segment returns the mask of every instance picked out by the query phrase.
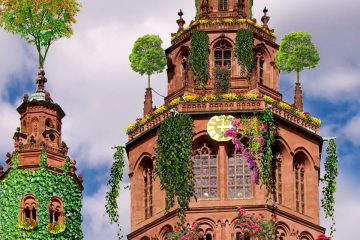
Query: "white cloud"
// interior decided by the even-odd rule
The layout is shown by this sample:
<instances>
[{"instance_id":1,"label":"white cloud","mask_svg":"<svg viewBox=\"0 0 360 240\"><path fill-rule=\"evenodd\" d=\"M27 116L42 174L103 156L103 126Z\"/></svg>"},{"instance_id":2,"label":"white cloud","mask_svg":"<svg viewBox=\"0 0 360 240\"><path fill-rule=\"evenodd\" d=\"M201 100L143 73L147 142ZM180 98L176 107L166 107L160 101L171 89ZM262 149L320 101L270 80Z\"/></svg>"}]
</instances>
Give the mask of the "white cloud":
<instances>
[{"instance_id":1,"label":"white cloud","mask_svg":"<svg viewBox=\"0 0 360 240\"><path fill-rule=\"evenodd\" d=\"M83 228L84 238L87 240L92 240L107 239L105 240L117 239L117 225L115 224L109 225L109 219L106 213L105 206L105 195L108 189L104 184L99 189L93 196L85 196L83 199L83 204L82 215L85 220L83 224ZM120 224L122 229L122 233L125 238L130 231L130 191L122 189L125 185L121 184L120 196L118 201L119 207Z\"/></svg>"}]
</instances>

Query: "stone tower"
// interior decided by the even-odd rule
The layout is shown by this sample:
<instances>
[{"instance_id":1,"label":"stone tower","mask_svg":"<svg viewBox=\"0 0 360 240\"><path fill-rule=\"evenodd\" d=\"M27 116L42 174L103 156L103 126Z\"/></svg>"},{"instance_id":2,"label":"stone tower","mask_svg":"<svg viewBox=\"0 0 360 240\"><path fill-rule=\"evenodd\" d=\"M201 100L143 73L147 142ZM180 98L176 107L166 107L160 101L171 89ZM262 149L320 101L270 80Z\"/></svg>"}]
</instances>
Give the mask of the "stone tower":
<instances>
[{"instance_id":1,"label":"stone tower","mask_svg":"<svg viewBox=\"0 0 360 240\"><path fill-rule=\"evenodd\" d=\"M61 107L52 100L49 93L45 90L44 86L47 81L44 70L39 70L38 76L36 80L37 88L35 92L29 96L24 94L23 102L17 109L20 115L20 125L14 134L14 152L7 154L6 171L0 164L0 239L48 239L52 238L67 239L82 239L81 216L82 176L76 174L75 160L71 160L68 156L68 148L61 138L61 132L62 118L66 115Z\"/></svg>"},{"instance_id":2,"label":"stone tower","mask_svg":"<svg viewBox=\"0 0 360 240\"><path fill-rule=\"evenodd\" d=\"M302 111L301 92L298 91L295 105L282 102L282 95L279 91L279 71L276 66L275 55L278 49L274 32L268 25L270 18L265 7L260 24L252 16L252 0L196 0L197 17L186 28L182 10L179 12L178 29L172 36L171 46L165 51L168 61L168 93L163 107L159 107L139 121L128 128L128 142L126 146L129 163L129 173L131 184L131 232L127 239L136 240L165 239L163 228L173 229L177 222L175 210L164 216L165 200L165 193L160 190L159 178L153 175L157 130L162 121L174 112L190 114L194 122L193 155L194 184L198 202L192 201L187 216L188 223L198 221L206 240L228 240L235 239L239 231L233 223L238 206L243 206L248 212L268 216L274 210L279 218L276 225L276 239L289 240L297 239L304 240L313 240L326 230L320 226L318 183L322 139L319 135L319 122ZM244 114L264 111L267 107L271 109L277 129L275 165L273 174L276 180L274 198L276 205L274 209L265 203L266 189L262 188L252 180L245 160L234 151L231 141L221 141L212 137L207 128L209 121L217 116L228 115L238 118ZM194 31L203 31L209 36L208 57L210 70L218 66L227 66L230 70L230 85L229 92L235 95L256 96L254 100L244 97L240 101L230 97L210 98L200 98L213 93L214 88L210 83L204 87L195 85L196 78L189 60L190 43ZM253 67L249 79L244 75L235 55L236 37L238 29L250 29L253 34Z\"/></svg>"}]
</instances>

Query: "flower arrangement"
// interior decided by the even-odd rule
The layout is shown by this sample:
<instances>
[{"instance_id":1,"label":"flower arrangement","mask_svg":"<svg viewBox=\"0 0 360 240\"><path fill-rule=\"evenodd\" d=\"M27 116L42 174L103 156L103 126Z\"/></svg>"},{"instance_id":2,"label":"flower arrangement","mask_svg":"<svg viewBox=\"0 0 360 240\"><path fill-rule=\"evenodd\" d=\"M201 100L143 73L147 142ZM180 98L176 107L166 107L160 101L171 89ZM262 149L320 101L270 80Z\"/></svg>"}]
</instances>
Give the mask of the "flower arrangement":
<instances>
[{"instance_id":1,"label":"flower arrangement","mask_svg":"<svg viewBox=\"0 0 360 240\"><path fill-rule=\"evenodd\" d=\"M214 20L198 20L191 22L191 24L178 33L174 35L171 39L171 41L172 41L177 38L184 33L188 31L195 26L205 24L215 25L216 24L238 24L247 23L263 31L269 35L273 37L276 37L276 34L273 32L264 27L250 19L238 19L226 18L228 19Z\"/></svg>"},{"instance_id":2,"label":"flower arrangement","mask_svg":"<svg viewBox=\"0 0 360 240\"><path fill-rule=\"evenodd\" d=\"M320 234L317 238L316 240L331 240L331 238L326 236L325 234Z\"/></svg>"},{"instance_id":3,"label":"flower arrangement","mask_svg":"<svg viewBox=\"0 0 360 240\"><path fill-rule=\"evenodd\" d=\"M49 223L47 227L48 228L48 232L55 235L58 234L59 234L65 231L66 227L65 228L65 224L62 224L58 222L54 222L56 223Z\"/></svg>"},{"instance_id":4,"label":"flower arrangement","mask_svg":"<svg viewBox=\"0 0 360 240\"><path fill-rule=\"evenodd\" d=\"M194 222L192 226L186 227L182 225L180 226L175 227L175 231L171 232L166 227L162 230L165 235L165 239L168 240L184 240L199 239L203 237L203 233L201 232L200 231L199 224L196 222Z\"/></svg>"},{"instance_id":5,"label":"flower arrangement","mask_svg":"<svg viewBox=\"0 0 360 240\"><path fill-rule=\"evenodd\" d=\"M35 229L37 225L37 222L35 220L27 218L27 219L24 220L20 222L18 226L19 226L20 229L28 231Z\"/></svg>"},{"instance_id":6,"label":"flower arrangement","mask_svg":"<svg viewBox=\"0 0 360 240\"><path fill-rule=\"evenodd\" d=\"M289 111L294 114L301 118L318 126L322 125L321 124L321 120L315 117L310 116L309 113L305 112L307 113L302 112L295 108L284 102L280 102L268 96L264 95L264 98L267 103L271 104L287 111Z\"/></svg>"},{"instance_id":7,"label":"flower arrangement","mask_svg":"<svg viewBox=\"0 0 360 240\"><path fill-rule=\"evenodd\" d=\"M161 106L152 113L148 114L143 118L137 118L135 123L133 123L126 127L125 132L129 133L142 126L148 121L152 120L157 116L170 109L176 106L181 102L197 102L218 101L222 100L235 101L241 101L245 100L254 101L258 99L258 94L249 93L243 94L237 92L235 93L214 94L202 95L185 95L181 97L173 99L169 104ZM321 120L317 118L310 116L308 113L304 113L286 103L278 101L268 96L264 95L264 98L266 102L290 112L305 120L318 126L322 125L321 124Z\"/></svg>"},{"instance_id":8,"label":"flower arrangement","mask_svg":"<svg viewBox=\"0 0 360 240\"><path fill-rule=\"evenodd\" d=\"M271 220L266 220L262 214L258 216L247 214L245 210L240 207L238 209L238 217L233 222L236 228L240 228L240 236L237 237L238 240L260 239L267 240L271 240L275 239L275 226L277 219L277 215L273 214Z\"/></svg>"},{"instance_id":9,"label":"flower arrangement","mask_svg":"<svg viewBox=\"0 0 360 240\"><path fill-rule=\"evenodd\" d=\"M229 89L230 85L229 78L230 74L230 70L228 67L220 66L215 66L217 67L213 69L213 79L212 77L214 88L214 92L216 95L223 94L227 93Z\"/></svg>"}]
</instances>

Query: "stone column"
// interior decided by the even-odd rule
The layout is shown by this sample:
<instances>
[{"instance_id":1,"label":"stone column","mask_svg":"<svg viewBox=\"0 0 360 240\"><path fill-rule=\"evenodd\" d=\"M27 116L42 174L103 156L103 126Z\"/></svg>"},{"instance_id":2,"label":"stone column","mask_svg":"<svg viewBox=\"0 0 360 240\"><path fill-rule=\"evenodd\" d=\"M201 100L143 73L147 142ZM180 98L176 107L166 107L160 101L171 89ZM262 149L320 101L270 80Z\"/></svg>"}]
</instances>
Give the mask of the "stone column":
<instances>
[{"instance_id":1,"label":"stone column","mask_svg":"<svg viewBox=\"0 0 360 240\"><path fill-rule=\"evenodd\" d=\"M303 111L303 106L302 95L302 91L300 82L297 82L295 88L294 103L294 107L300 110L301 111Z\"/></svg>"},{"instance_id":2,"label":"stone column","mask_svg":"<svg viewBox=\"0 0 360 240\"><path fill-rule=\"evenodd\" d=\"M152 97L152 89L150 88L146 88L145 96L144 107L144 117L148 114L152 112L152 103L153 105Z\"/></svg>"}]
</instances>

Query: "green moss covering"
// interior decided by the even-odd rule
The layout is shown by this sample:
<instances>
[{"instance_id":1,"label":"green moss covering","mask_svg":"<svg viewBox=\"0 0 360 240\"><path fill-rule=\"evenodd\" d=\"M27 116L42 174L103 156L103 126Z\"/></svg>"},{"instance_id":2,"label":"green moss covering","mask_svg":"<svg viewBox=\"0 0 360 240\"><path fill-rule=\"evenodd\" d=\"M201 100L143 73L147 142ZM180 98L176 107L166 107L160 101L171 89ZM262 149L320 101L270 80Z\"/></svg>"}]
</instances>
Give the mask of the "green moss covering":
<instances>
[{"instance_id":1,"label":"green moss covering","mask_svg":"<svg viewBox=\"0 0 360 240\"><path fill-rule=\"evenodd\" d=\"M65 174L62 175L49 172L46 168L46 162L47 156L44 151L41 156L41 168L38 170L23 170L17 169L19 155L15 154L12 160L12 167L5 178L0 181L0 240L31 239L37 239L42 240L53 239L74 240L83 239L83 235L81 227L81 209L82 205L81 201L82 193L75 181ZM38 209L37 220L37 225L35 229L30 231L23 230L19 228L19 218L20 204L22 199L25 194L31 194L35 196ZM47 227L49 223L48 206L52 196L59 196L63 201L63 210L65 214L65 228L64 232L55 235L48 232ZM66 162L70 161L67 157Z\"/></svg>"}]
</instances>

